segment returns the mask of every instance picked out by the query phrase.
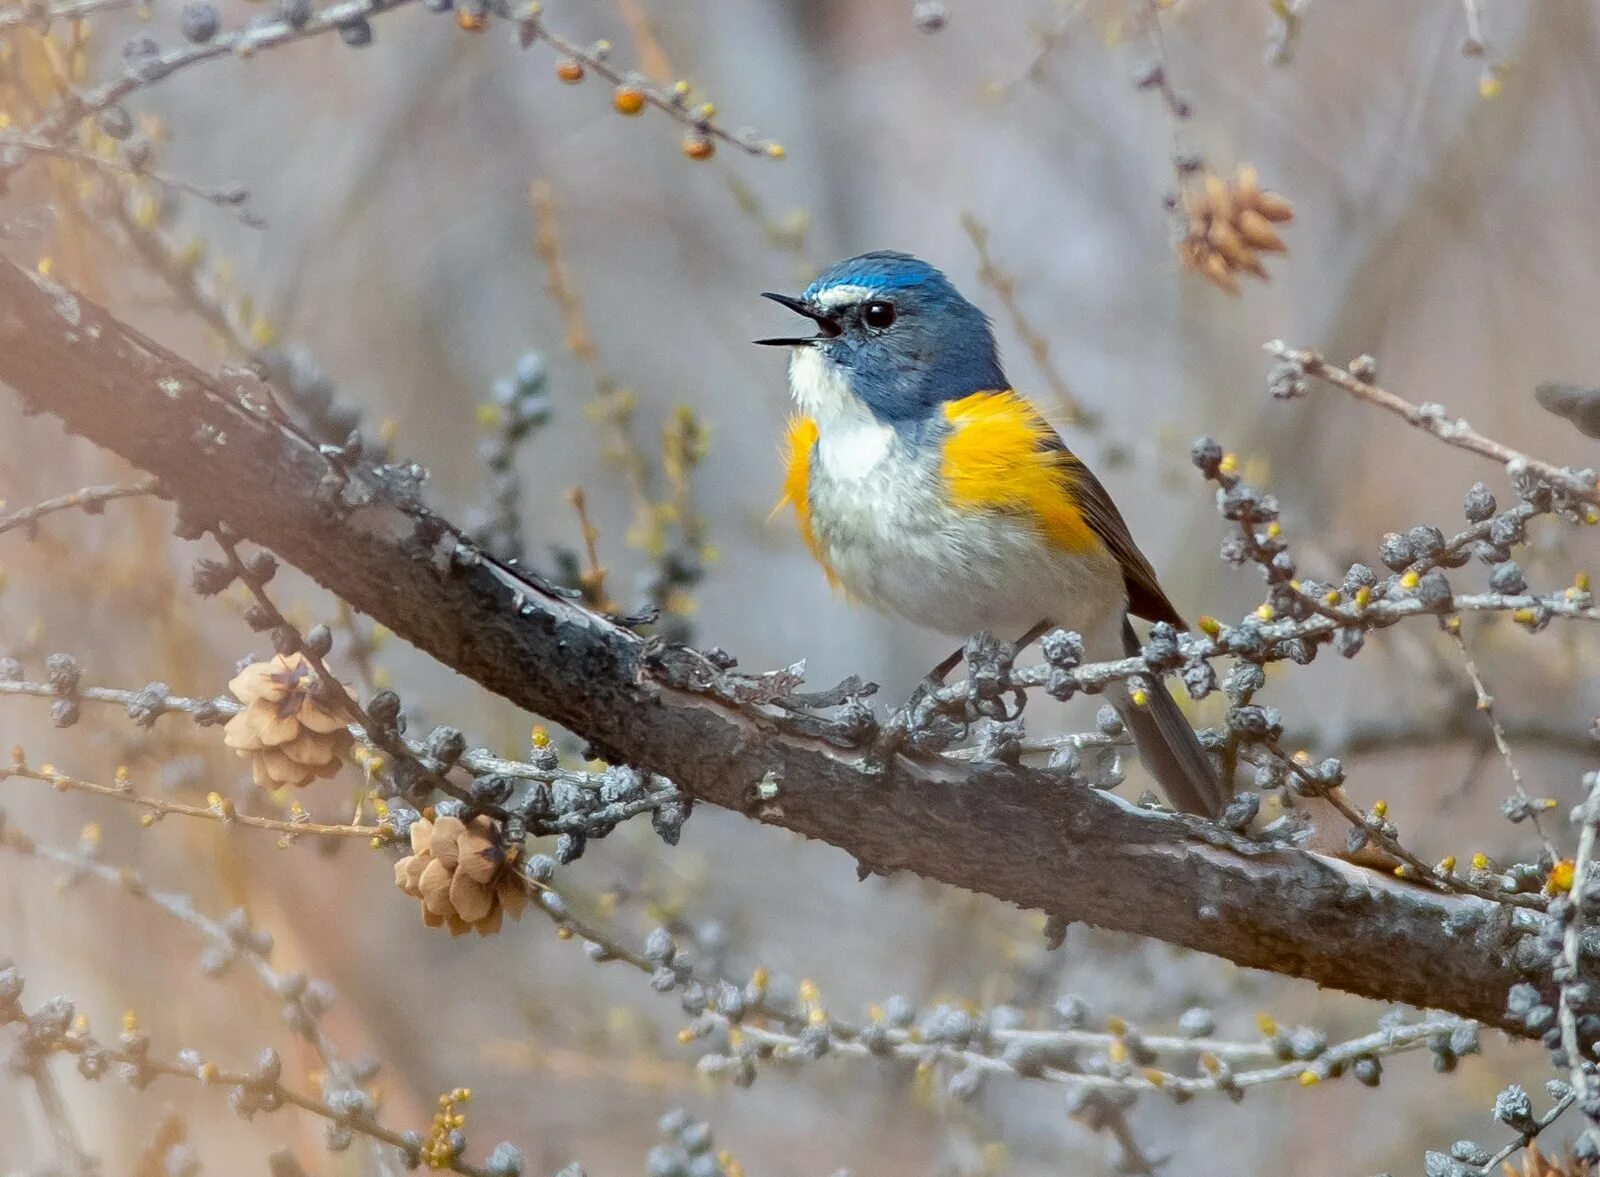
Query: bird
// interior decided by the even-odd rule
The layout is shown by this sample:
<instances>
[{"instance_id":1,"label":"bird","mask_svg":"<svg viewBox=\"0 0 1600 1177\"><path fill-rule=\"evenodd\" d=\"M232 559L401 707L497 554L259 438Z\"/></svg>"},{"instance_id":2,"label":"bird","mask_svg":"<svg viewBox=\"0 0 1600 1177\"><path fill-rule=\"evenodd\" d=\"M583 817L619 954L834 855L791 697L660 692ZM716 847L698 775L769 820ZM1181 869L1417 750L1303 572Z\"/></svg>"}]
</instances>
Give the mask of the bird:
<instances>
[{"instance_id":1,"label":"bird","mask_svg":"<svg viewBox=\"0 0 1600 1177\"><path fill-rule=\"evenodd\" d=\"M795 409L788 426L780 510L791 507L805 544L830 581L856 602L961 639L981 631L1031 640L1053 626L1079 633L1089 660L1120 659L1142 648L1129 615L1187 630L1106 489L1003 372L991 322L938 268L908 253L875 250L829 266L800 295L763 294L811 322L814 333L755 340L759 344L790 349L789 382ZM1120 682L1106 688L1146 766L1176 808L1209 817L1218 816L1231 799L1189 722L1157 676L1137 702ZM933 674L954 668L956 654Z\"/></svg>"}]
</instances>

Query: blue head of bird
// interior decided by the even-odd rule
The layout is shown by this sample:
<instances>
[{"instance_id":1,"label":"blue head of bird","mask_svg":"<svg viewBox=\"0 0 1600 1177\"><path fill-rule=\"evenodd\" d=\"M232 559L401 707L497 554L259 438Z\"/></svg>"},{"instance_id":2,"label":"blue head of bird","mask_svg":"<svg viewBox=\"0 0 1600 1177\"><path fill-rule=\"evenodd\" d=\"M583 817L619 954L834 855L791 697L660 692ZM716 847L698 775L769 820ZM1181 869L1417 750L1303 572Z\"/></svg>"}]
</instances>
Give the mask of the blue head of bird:
<instances>
[{"instance_id":1,"label":"blue head of bird","mask_svg":"<svg viewBox=\"0 0 1600 1177\"><path fill-rule=\"evenodd\" d=\"M818 329L811 336L762 339L759 343L793 348L790 382L802 409L823 418L866 410L877 422L910 432L934 417L941 405L979 391L1007 388L990 324L983 313L960 294L940 270L909 254L881 251L861 255L833 264L800 295L764 295L813 321Z\"/></svg>"}]
</instances>

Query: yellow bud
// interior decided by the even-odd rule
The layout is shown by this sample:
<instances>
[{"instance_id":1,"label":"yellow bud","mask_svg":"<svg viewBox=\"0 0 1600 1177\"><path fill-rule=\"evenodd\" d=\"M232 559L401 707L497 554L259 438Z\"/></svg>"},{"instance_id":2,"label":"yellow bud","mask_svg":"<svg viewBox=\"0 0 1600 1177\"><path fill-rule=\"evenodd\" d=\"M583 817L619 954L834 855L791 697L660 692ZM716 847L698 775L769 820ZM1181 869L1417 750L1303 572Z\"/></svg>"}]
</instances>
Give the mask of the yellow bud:
<instances>
[{"instance_id":1,"label":"yellow bud","mask_svg":"<svg viewBox=\"0 0 1600 1177\"><path fill-rule=\"evenodd\" d=\"M1128 1049L1126 1043L1119 1039L1115 1039L1109 1044L1107 1054L1111 1062L1115 1064L1121 1064L1126 1062L1128 1057Z\"/></svg>"},{"instance_id":2,"label":"yellow bud","mask_svg":"<svg viewBox=\"0 0 1600 1177\"><path fill-rule=\"evenodd\" d=\"M551 738L546 728L541 725L537 725L533 727L531 734L531 742L534 747L539 748L547 747L551 742Z\"/></svg>"},{"instance_id":3,"label":"yellow bud","mask_svg":"<svg viewBox=\"0 0 1600 1177\"><path fill-rule=\"evenodd\" d=\"M766 153L770 158L779 159L784 158L786 154L786 150L781 144L773 142L766 145Z\"/></svg>"},{"instance_id":4,"label":"yellow bud","mask_svg":"<svg viewBox=\"0 0 1600 1177\"><path fill-rule=\"evenodd\" d=\"M1133 691L1130 696L1131 702L1137 707L1146 707L1149 701L1147 692L1141 688Z\"/></svg>"},{"instance_id":5,"label":"yellow bud","mask_svg":"<svg viewBox=\"0 0 1600 1177\"><path fill-rule=\"evenodd\" d=\"M1474 870L1485 870L1489 868L1490 861L1487 855L1480 851L1473 854L1471 860L1471 864Z\"/></svg>"},{"instance_id":6,"label":"yellow bud","mask_svg":"<svg viewBox=\"0 0 1600 1177\"><path fill-rule=\"evenodd\" d=\"M1591 588L1591 581L1590 574L1586 571L1580 571L1576 573L1574 580L1574 587L1581 592L1589 592Z\"/></svg>"},{"instance_id":7,"label":"yellow bud","mask_svg":"<svg viewBox=\"0 0 1600 1177\"><path fill-rule=\"evenodd\" d=\"M1365 586L1359 587L1355 596L1355 602L1359 608L1363 608L1367 607L1371 599L1371 591L1369 587Z\"/></svg>"},{"instance_id":8,"label":"yellow bud","mask_svg":"<svg viewBox=\"0 0 1600 1177\"><path fill-rule=\"evenodd\" d=\"M1387 815L1388 807L1386 800L1381 799L1374 802L1371 808L1372 815L1377 818L1382 819Z\"/></svg>"},{"instance_id":9,"label":"yellow bud","mask_svg":"<svg viewBox=\"0 0 1600 1177\"><path fill-rule=\"evenodd\" d=\"M1268 527L1266 533L1268 538L1274 540L1281 538L1283 531L1281 523L1277 521L1273 521Z\"/></svg>"},{"instance_id":10,"label":"yellow bud","mask_svg":"<svg viewBox=\"0 0 1600 1177\"><path fill-rule=\"evenodd\" d=\"M1453 873L1456 868L1457 860L1454 855L1448 855L1439 862L1436 869L1440 872L1446 874Z\"/></svg>"},{"instance_id":11,"label":"yellow bud","mask_svg":"<svg viewBox=\"0 0 1600 1177\"><path fill-rule=\"evenodd\" d=\"M1198 620L1199 629L1208 636L1214 638L1221 632L1221 624L1216 618L1208 615L1202 615Z\"/></svg>"},{"instance_id":12,"label":"yellow bud","mask_svg":"<svg viewBox=\"0 0 1600 1177\"><path fill-rule=\"evenodd\" d=\"M1264 622L1269 622L1273 620L1275 616L1275 611L1271 605L1267 603L1262 603L1255 611L1255 616L1260 620Z\"/></svg>"},{"instance_id":13,"label":"yellow bud","mask_svg":"<svg viewBox=\"0 0 1600 1177\"><path fill-rule=\"evenodd\" d=\"M36 269L39 274L44 277L50 277L54 265L52 257L46 255L41 257L36 264Z\"/></svg>"},{"instance_id":14,"label":"yellow bud","mask_svg":"<svg viewBox=\"0 0 1600 1177\"><path fill-rule=\"evenodd\" d=\"M1485 99L1494 99L1502 93L1503 85L1500 78L1491 72L1486 72L1480 79L1478 85L1480 96Z\"/></svg>"},{"instance_id":15,"label":"yellow bud","mask_svg":"<svg viewBox=\"0 0 1600 1177\"><path fill-rule=\"evenodd\" d=\"M1414 570L1408 570L1401 578L1402 587L1408 590L1415 589L1420 581L1420 576L1418 572Z\"/></svg>"},{"instance_id":16,"label":"yellow bud","mask_svg":"<svg viewBox=\"0 0 1600 1177\"><path fill-rule=\"evenodd\" d=\"M139 1028L138 1018L135 1011L130 1008L124 1010L122 1017L122 1028L124 1033L136 1033Z\"/></svg>"},{"instance_id":17,"label":"yellow bud","mask_svg":"<svg viewBox=\"0 0 1600 1177\"><path fill-rule=\"evenodd\" d=\"M1276 1037L1279 1029L1278 1024L1273 1016L1265 1012L1259 1012L1256 1018L1258 1029L1263 1036L1269 1038Z\"/></svg>"},{"instance_id":18,"label":"yellow bud","mask_svg":"<svg viewBox=\"0 0 1600 1177\"><path fill-rule=\"evenodd\" d=\"M1238 460L1236 455L1232 453L1225 453L1219 464L1219 470L1225 474L1232 474L1236 472L1238 468Z\"/></svg>"},{"instance_id":19,"label":"yellow bud","mask_svg":"<svg viewBox=\"0 0 1600 1177\"><path fill-rule=\"evenodd\" d=\"M1320 1081L1320 1075L1314 1070L1307 1069L1301 1072L1298 1077L1298 1081L1301 1086L1309 1086L1314 1085Z\"/></svg>"},{"instance_id":20,"label":"yellow bud","mask_svg":"<svg viewBox=\"0 0 1600 1177\"><path fill-rule=\"evenodd\" d=\"M486 402L478 405L475 412L477 423L483 428L496 428L503 422L503 413L501 407L495 404Z\"/></svg>"},{"instance_id":21,"label":"yellow bud","mask_svg":"<svg viewBox=\"0 0 1600 1177\"><path fill-rule=\"evenodd\" d=\"M764 992L768 986L770 978L768 969L764 966L757 966L752 973L750 985L755 989Z\"/></svg>"},{"instance_id":22,"label":"yellow bud","mask_svg":"<svg viewBox=\"0 0 1600 1177\"><path fill-rule=\"evenodd\" d=\"M1562 858L1554 864L1546 881L1545 890L1552 895L1570 892L1574 881L1575 869L1575 862L1571 859Z\"/></svg>"}]
</instances>

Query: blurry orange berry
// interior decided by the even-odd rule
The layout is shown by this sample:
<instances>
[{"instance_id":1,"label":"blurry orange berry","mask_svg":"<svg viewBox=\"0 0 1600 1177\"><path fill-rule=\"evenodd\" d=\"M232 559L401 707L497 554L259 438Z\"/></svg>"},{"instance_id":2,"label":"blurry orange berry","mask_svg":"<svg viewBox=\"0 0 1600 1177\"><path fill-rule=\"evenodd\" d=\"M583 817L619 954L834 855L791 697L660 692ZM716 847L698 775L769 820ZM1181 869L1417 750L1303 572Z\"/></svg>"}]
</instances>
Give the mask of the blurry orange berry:
<instances>
[{"instance_id":1,"label":"blurry orange berry","mask_svg":"<svg viewBox=\"0 0 1600 1177\"><path fill-rule=\"evenodd\" d=\"M715 151L715 143L709 136L701 134L690 134L684 138L682 149L685 155L692 160L705 160L711 158Z\"/></svg>"},{"instance_id":2,"label":"blurry orange berry","mask_svg":"<svg viewBox=\"0 0 1600 1177\"><path fill-rule=\"evenodd\" d=\"M475 11L465 6L457 6L456 11L456 20L458 25L463 31L472 32L481 32L487 25L487 13Z\"/></svg>"},{"instance_id":3,"label":"blurry orange berry","mask_svg":"<svg viewBox=\"0 0 1600 1177\"><path fill-rule=\"evenodd\" d=\"M636 87L624 85L616 89L613 100L614 109L619 113L628 116L636 116L644 110L646 103L644 92Z\"/></svg>"},{"instance_id":4,"label":"blurry orange berry","mask_svg":"<svg viewBox=\"0 0 1600 1177\"><path fill-rule=\"evenodd\" d=\"M569 57L558 61L556 68L556 74L561 81L570 84L580 83L585 77L585 69L581 62L574 58Z\"/></svg>"}]
</instances>

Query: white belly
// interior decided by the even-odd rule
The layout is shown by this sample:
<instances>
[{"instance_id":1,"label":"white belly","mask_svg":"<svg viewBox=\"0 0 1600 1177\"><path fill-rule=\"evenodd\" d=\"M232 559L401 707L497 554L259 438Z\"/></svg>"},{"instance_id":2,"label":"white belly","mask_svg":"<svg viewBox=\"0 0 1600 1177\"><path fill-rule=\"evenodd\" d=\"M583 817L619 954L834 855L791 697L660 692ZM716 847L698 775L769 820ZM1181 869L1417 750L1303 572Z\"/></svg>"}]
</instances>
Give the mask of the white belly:
<instances>
[{"instance_id":1,"label":"white belly","mask_svg":"<svg viewBox=\"0 0 1600 1177\"><path fill-rule=\"evenodd\" d=\"M985 629L1012 640L1046 616L1063 627L1097 635L1120 622L1123 594L1120 571L1107 553L1069 554L1050 545L1024 518L997 513L956 513L941 494L934 452L919 453L892 437L868 466L828 462L829 438L824 433L812 474L810 496L812 528L825 557L846 590L866 605L959 637ZM873 448L860 440L840 438L856 456Z\"/></svg>"},{"instance_id":2,"label":"white belly","mask_svg":"<svg viewBox=\"0 0 1600 1177\"><path fill-rule=\"evenodd\" d=\"M1072 555L1054 547L1025 519L995 512L957 513L946 502L939 484L936 445L913 446L876 418L845 388L842 376L811 348L800 348L792 358L790 376L797 403L817 424L820 436L810 475L809 501L812 531L828 564L848 592L864 604L961 638L985 629L1010 640L1044 618L1083 635L1094 656L1117 656L1125 593L1121 572L1108 551Z\"/></svg>"}]
</instances>

